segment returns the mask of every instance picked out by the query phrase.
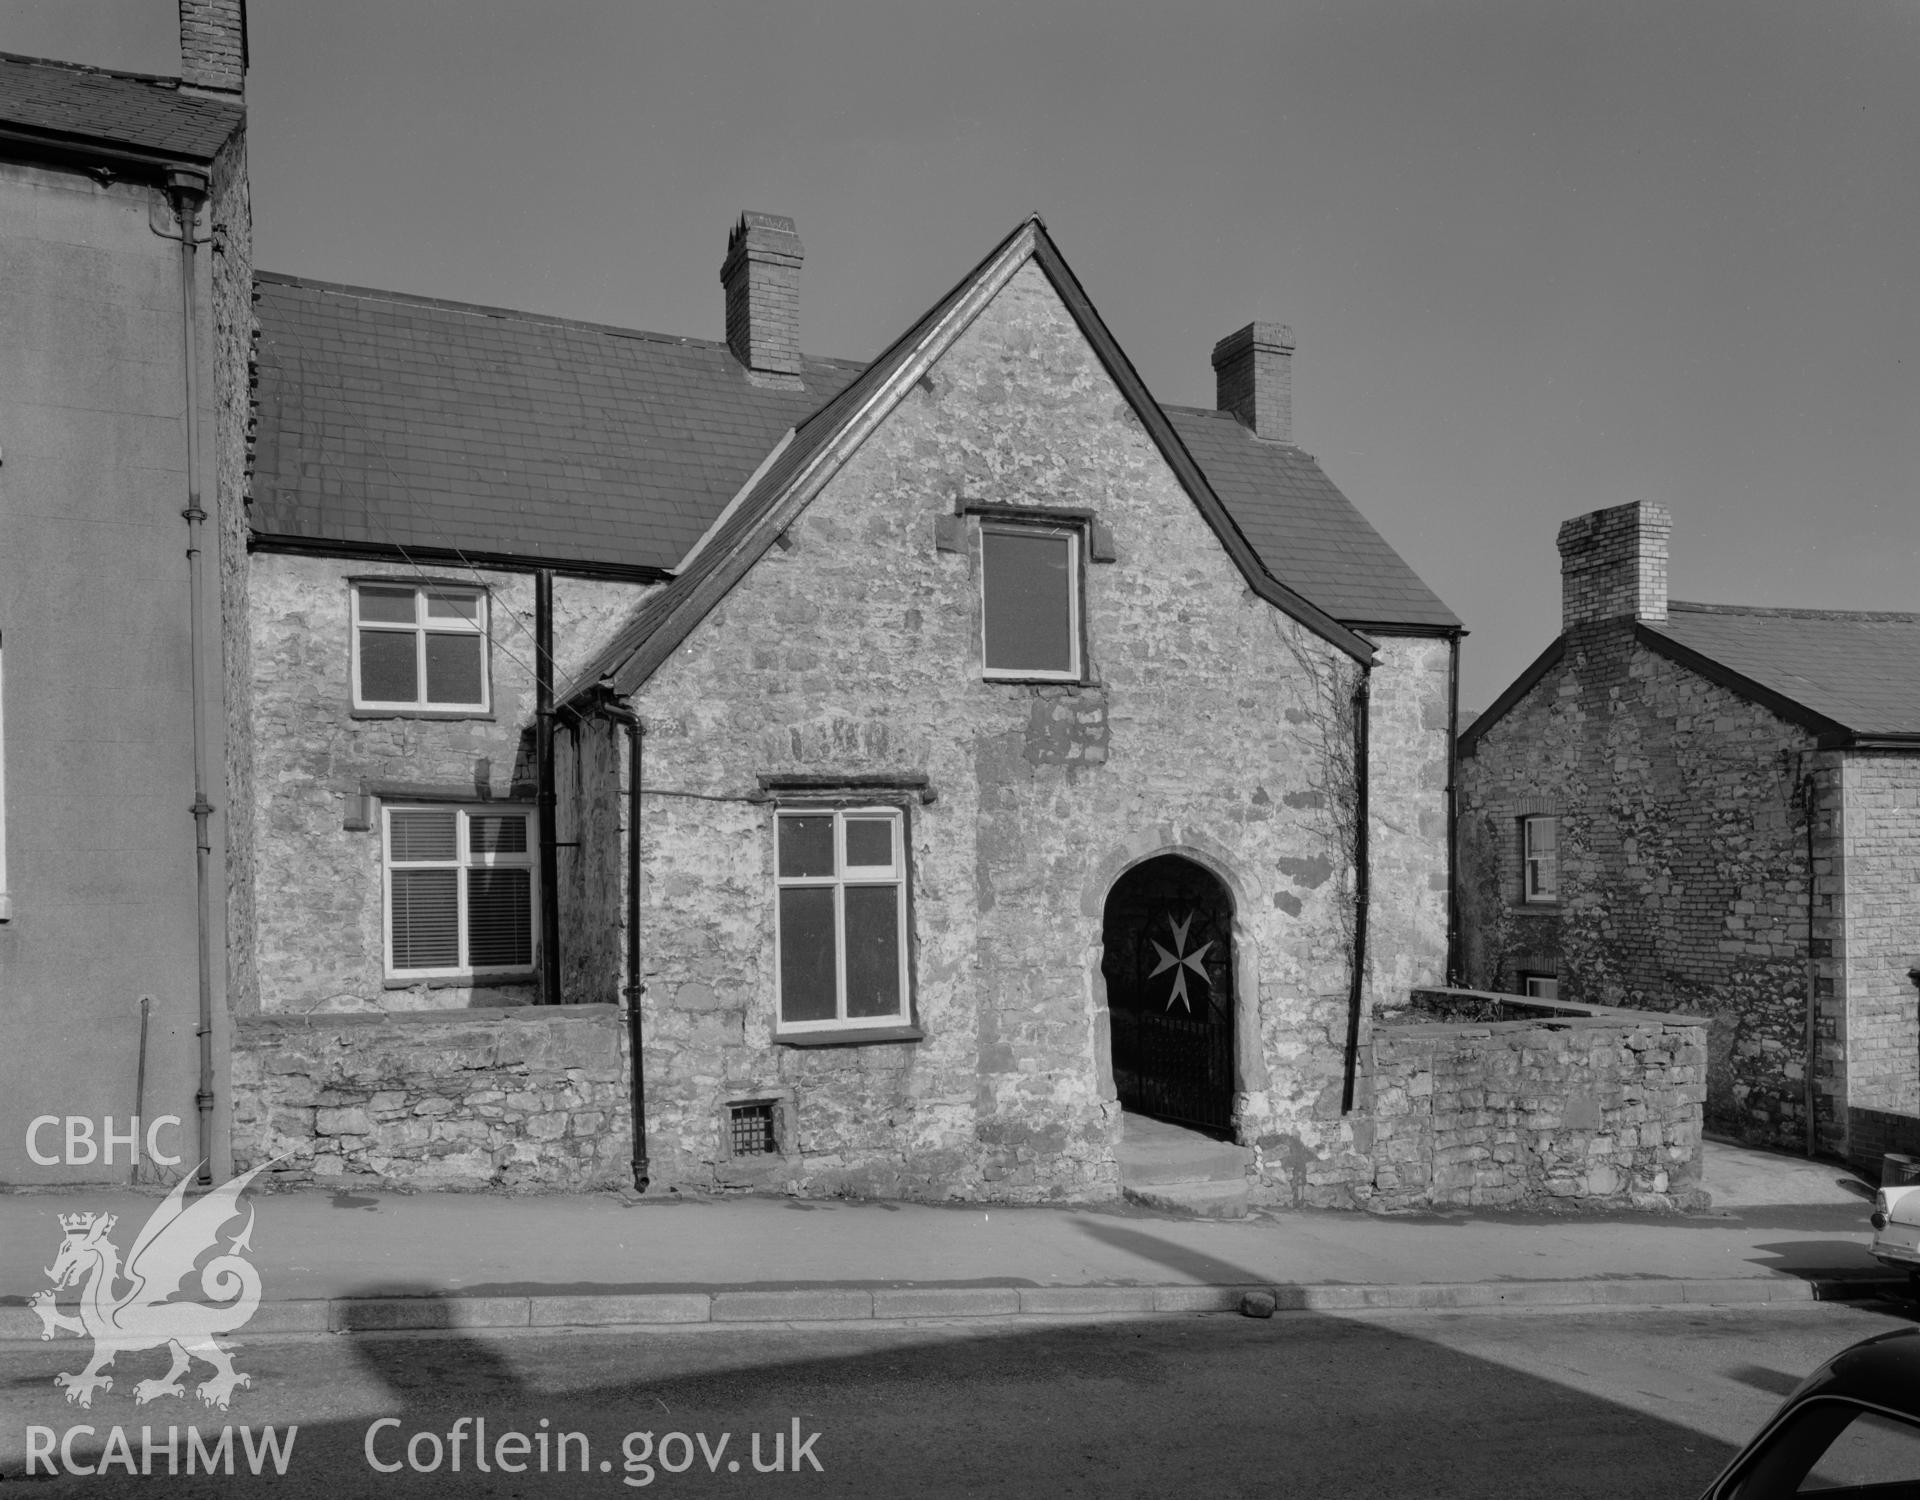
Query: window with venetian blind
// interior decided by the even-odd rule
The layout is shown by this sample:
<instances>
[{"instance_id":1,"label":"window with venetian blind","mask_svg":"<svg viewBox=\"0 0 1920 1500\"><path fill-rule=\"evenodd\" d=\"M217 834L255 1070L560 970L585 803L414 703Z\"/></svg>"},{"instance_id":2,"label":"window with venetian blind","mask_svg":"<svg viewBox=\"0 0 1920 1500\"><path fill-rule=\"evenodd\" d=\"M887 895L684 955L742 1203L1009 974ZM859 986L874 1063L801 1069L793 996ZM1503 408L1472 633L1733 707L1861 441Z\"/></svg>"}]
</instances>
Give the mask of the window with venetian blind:
<instances>
[{"instance_id":1,"label":"window with venetian blind","mask_svg":"<svg viewBox=\"0 0 1920 1500\"><path fill-rule=\"evenodd\" d=\"M385 807L383 825L388 975L407 978L482 976L530 970L534 959L534 815L530 809L489 804L470 807L443 805Z\"/></svg>"}]
</instances>

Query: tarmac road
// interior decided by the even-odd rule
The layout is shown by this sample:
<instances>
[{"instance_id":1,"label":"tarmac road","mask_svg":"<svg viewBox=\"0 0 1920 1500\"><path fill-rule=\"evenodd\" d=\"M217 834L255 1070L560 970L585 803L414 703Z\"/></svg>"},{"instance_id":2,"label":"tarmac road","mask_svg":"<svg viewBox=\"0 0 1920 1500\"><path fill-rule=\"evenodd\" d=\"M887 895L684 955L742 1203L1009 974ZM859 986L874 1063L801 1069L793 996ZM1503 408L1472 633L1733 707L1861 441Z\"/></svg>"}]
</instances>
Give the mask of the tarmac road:
<instances>
[{"instance_id":1,"label":"tarmac road","mask_svg":"<svg viewBox=\"0 0 1920 1500\"><path fill-rule=\"evenodd\" d=\"M532 1496L655 1494L930 1496L1693 1496L1805 1372L1847 1342L1903 1323L1889 1312L1810 1304L1718 1310L1335 1316L1287 1312L1267 1321L1220 1315L1109 1322L743 1327L563 1334L314 1336L241 1342L235 1363L253 1379L222 1415L189 1396L135 1406L131 1386L165 1366L155 1352L122 1356L115 1387L83 1412L51 1385L53 1372L78 1368L78 1342L0 1345L0 1389L7 1391L0 1468L11 1489L37 1495ZM117 1460L99 1474L22 1480L28 1442L54 1448L76 1424L75 1463L95 1463L118 1424L135 1468L150 1427L154 1478L128 1477ZM184 1467L189 1423L217 1457L221 1427L231 1424L234 1475L165 1477L167 1424L175 1424ZM265 1425L299 1427L282 1476L260 1440ZM483 1418L492 1471L475 1471L476 1421ZM585 1434L586 1472L577 1438L566 1443L567 1472L556 1469L560 1432ZM459 1431L460 1472L451 1471L449 1433ZM249 1474L248 1439L264 1473Z\"/></svg>"}]
</instances>

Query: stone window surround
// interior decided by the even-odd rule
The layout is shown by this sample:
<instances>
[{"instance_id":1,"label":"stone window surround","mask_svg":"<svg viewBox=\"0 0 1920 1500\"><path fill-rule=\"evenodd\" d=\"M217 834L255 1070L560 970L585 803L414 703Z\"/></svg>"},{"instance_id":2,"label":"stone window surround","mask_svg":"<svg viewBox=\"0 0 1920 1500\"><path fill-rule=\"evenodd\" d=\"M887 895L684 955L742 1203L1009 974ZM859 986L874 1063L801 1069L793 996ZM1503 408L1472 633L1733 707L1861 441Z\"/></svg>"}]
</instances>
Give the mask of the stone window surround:
<instances>
[{"instance_id":1,"label":"stone window surround","mask_svg":"<svg viewBox=\"0 0 1920 1500\"><path fill-rule=\"evenodd\" d=\"M421 719L491 721L495 719L491 689L493 587L479 579L431 575L417 571L350 575L344 580L348 586L349 717L355 719L417 718ZM417 705L362 704L360 690L358 593L361 586L431 588L477 595L483 602L484 617L478 631L482 641L481 680L483 699L479 706L467 705L437 706L425 703ZM419 687L425 692L424 678Z\"/></svg>"},{"instance_id":2,"label":"stone window surround","mask_svg":"<svg viewBox=\"0 0 1920 1500\"><path fill-rule=\"evenodd\" d=\"M1078 684L1083 686L1095 684L1087 626L1087 568L1091 564L1117 561L1111 533L1091 509L1080 507L1051 507L960 499L952 517L942 517L936 531L936 549L961 553L970 545L961 532L966 516L979 518L972 530L971 559L981 583L975 592L981 618L975 633L982 647L981 676L984 682L1014 686ZM1075 645L1078 660L1076 673L1026 673L991 671L985 667L985 580L983 530L995 526L1069 532L1076 538L1072 580Z\"/></svg>"},{"instance_id":3,"label":"stone window surround","mask_svg":"<svg viewBox=\"0 0 1920 1500\"><path fill-rule=\"evenodd\" d=\"M713 1118L718 1148L716 1152L716 1176L724 1186L760 1186L789 1172L799 1158L797 1108L794 1090L785 1086L729 1091L716 1102ZM773 1106L775 1152L737 1157L733 1151L731 1110L744 1105L769 1105Z\"/></svg>"},{"instance_id":4,"label":"stone window surround","mask_svg":"<svg viewBox=\"0 0 1920 1500\"><path fill-rule=\"evenodd\" d=\"M759 791L753 800L772 804L773 813L768 836L777 838L777 819L782 810L883 807L898 811L901 824L903 919L905 938L905 1022L895 1025L844 1026L808 1032L781 1031L776 1020L774 1044L789 1047L847 1047L886 1043L918 1042L924 1038L917 1009L917 930L913 881L911 803L931 805L938 795L923 773L833 775L829 773L764 773L757 777ZM773 888L777 904L777 877Z\"/></svg>"},{"instance_id":5,"label":"stone window surround","mask_svg":"<svg viewBox=\"0 0 1920 1500\"><path fill-rule=\"evenodd\" d=\"M378 830L382 904L383 988L509 987L537 983L539 886L537 809L531 801L494 800L476 797L470 788L459 792L423 788L412 792L379 796L380 808L373 809L368 828ZM527 864L511 861L508 867L529 870L529 914L533 943L530 964L478 969L395 971L392 953L392 866L388 811L409 806L451 807L461 816L456 828L464 828L470 814L497 811L524 814L526 822ZM474 866L461 838L458 867L463 873ZM461 912L464 918L466 882L459 882Z\"/></svg>"}]
</instances>

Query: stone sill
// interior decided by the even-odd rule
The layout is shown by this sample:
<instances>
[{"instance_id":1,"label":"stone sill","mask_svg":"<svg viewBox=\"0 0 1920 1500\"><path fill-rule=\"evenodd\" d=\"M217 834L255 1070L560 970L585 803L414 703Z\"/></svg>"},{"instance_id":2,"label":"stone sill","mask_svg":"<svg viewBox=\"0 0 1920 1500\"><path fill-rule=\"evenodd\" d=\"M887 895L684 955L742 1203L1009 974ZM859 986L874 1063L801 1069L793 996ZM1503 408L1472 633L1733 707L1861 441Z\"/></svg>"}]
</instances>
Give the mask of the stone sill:
<instances>
[{"instance_id":1,"label":"stone sill","mask_svg":"<svg viewBox=\"0 0 1920 1500\"><path fill-rule=\"evenodd\" d=\"M502 989L531 986L538 984L538 974L530 972L509 972L498 974L483 974L427 975L390 977L383 980L383 989L388 990L468 988L477 990Z\"/></svg>"},{"instance_id":2,"label":"stone sill","mask_svg":"<svg viewBox=\"0 0 1920 1500\"><path fill-rule=\"evenodd\" d=\"M568 1023L605 1023L623 1018L624 1008L615 1004L532 1005L462 1009L455 1008L344 1012L276 1013L235 1016L235 1026L242 1030L308 1029L332 1027L435 1023L494 1026L531 1025L557 1021Z\"/></svg>"},{"instance_id":3,"label":"stone sill","mask_svg":"<svg viewBox=\"0 0 1920 1500\"><path fill-rule=\"evenodd\" d=\"M491 710L444 710L399 708L389 709L353 708L348 712L351 720L413 719L453 721L495 722L497 716Z\"/></svg>"},{"instance_id":4,"label":"stone sill","mask_svg":"<svg viewBox=\"0 0 1920 1500\"><path fill-rule=\"evenodd\" d=\"M881 1043L917 1042L925 1038L922 1030L915 1025L798 1033L775 1033L772 1039L778 1045L794 1047L833 1047L856 1046Z\"/></svg>"}]
</instances>

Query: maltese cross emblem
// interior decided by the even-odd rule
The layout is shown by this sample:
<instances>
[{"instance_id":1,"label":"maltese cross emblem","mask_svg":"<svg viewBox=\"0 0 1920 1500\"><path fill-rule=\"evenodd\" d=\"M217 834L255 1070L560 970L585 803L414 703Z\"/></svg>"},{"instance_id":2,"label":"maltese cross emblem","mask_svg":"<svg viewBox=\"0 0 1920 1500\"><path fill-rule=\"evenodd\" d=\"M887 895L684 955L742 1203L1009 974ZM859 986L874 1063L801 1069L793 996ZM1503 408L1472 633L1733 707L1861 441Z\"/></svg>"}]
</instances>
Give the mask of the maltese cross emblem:
<instances>
[{"instance_id":1,"label":"maltese cross emblem","mask_svg":"<svg viewBox=\"0 0 1920 1500\"><path fill-rule=\"evenodd\" d=\"M1176 920L1168 912L1167 919L1174 938L1174 947L1172 952L1158 941L1150 939L1160 961L1149 977L1155 977L1173 968L1174 978L1166 1009L1170 1011L1176 999L1190 1014L1192 1009L1187 988L1187 975L1189 971L1203 983L1211 985L1201 961L1214 944L1210 941L1191 952L1186 951L1187 935L1190 929L1194 914L1190 911L1184 919Z\"/></svg>"}]
</instances>

